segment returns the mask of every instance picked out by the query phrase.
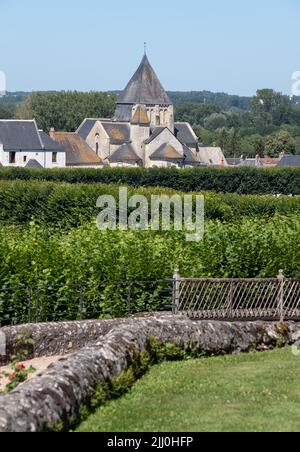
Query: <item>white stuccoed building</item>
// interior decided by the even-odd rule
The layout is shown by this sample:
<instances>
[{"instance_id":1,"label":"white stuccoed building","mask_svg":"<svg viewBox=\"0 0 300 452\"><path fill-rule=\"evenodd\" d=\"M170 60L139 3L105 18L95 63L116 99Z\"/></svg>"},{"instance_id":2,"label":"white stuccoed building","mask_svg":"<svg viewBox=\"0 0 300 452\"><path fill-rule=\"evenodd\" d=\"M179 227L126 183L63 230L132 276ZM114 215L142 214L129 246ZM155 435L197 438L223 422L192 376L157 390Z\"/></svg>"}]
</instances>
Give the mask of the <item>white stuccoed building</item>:
<instances>
[{"instance_id":1,"label":"white stuccoed building","mask_svg":"<svg viewBox=\"0 0 300 452\"><path fill-rule=\"evenodd\" d=\"M50 168L61 168L66 166L66 154L59 144L50 138L45 132L38 130L35 120L0 120L0 165L4 167Z\"/></svg>"}]
</instances>

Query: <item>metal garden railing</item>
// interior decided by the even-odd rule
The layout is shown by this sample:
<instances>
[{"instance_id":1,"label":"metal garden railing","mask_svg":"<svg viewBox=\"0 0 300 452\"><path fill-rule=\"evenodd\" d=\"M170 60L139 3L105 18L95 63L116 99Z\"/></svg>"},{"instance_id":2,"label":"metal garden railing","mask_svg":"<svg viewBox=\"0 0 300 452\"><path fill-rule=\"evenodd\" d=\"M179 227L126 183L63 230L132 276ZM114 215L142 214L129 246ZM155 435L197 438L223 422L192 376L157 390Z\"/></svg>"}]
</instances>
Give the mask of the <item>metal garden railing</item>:
<instances>
[{"instance_id":1,"label":"metal garden railing","mask_svg":"<svg viewBox=\"0 0 300 452\"><path fill-rule=\"evenodd\" d=\"M207 278L193 279L180 277L179 271L175 271L173 279L165 279L153 281L111 281L83 283L28 286L24 285L0 288L0 327L25 323L57 322L62 321L85 320L116 317L124 317L139 313L172 310L173 314L184 314L193 319L200 319L233 320L237 319L254 320L300 320L300 279L286 279L281 271L277 278L267 279L217 279Z\"/></svg>"},{"instance_id":2,"label":"metal garden railing","mask_svg":"<svg viewBox=\"0 0 300 452\"><path fill-rule=\"evenodd\" d=\"M40 285L5 287L0 288L0 326L33 323L82 320L96 319L110 317L123 317L142 312L149 312L172 309L172 300L173 288L172 279L152 281L110 281L86 283Z\"/></svg>"},{"instance_id":3,"label":"metal garden railing","mask_svg":"<svg viewBox=\"0 0 300 452\"><path fill-rule=\"evenodd\" d=\"M175 312L179 313L183 313L194 319L226 319L230 320L239 319L252 319L279 320L282 322L285 320L300 320L300 279L286 279L282 270L276 279L196 279L180 278L179 271L175 271L174 282Z\"/></svg>"}]
</instances>

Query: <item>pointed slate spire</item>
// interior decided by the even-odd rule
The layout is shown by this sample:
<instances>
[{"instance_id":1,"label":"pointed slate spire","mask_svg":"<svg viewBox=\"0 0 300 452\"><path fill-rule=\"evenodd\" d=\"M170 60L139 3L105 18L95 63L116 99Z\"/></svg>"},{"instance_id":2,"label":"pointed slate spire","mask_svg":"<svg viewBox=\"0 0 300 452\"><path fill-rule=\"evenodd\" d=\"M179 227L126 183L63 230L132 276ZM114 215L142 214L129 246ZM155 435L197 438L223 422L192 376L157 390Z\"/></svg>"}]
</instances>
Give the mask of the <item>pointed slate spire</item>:
<instances>
[{"instance_id":1,"label":"pointed slate spire","mask_svg":"<svg viewBox=\"0 0 300 452\"><path fill-rule=\"evenodd\" d=\"M129 104L162 105L172 105L172 103L163 87L150 63L146 54L146 52L139 67L129 82L118 102L118 104Z\"/></svg>"}]
</instances>

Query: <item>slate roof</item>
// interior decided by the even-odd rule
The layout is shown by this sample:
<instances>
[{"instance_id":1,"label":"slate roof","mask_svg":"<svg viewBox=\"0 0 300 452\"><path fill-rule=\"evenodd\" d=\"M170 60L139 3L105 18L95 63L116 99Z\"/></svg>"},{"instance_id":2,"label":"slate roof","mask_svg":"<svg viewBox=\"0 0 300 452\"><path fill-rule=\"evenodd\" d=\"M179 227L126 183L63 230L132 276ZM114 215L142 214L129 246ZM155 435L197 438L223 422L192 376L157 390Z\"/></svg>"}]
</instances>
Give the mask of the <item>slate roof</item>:
<instances>
[{"instance_id":1,"label":"slate roof","mask_svg":"<svg viewBox=\"0 0 300 452\"><path fill-rule=\"evenodd\" d=\"M226 159L228 164L231 166L239 166L241 163L241 159L239 158L228 158Z\"/></svg>"},{"instance_id":2,"label":"slate roof","mask_svg":"<svg viewBox=\"0 0 300 452\"><path fill-rule=\"evenodd\" d=\"M43 167L38 161L34 159L30 159L26 165L24 166L27 168L36 169L43 168Z\"/></svg>"},{"instance_id":3,"label":"slate roof","mask_svg":"<svg viewBox=\"0 0 300 452\"><path fill-rule=\"evenodd\" d=\"M254 167L261 166L260 161L258 165L257 159L244 159L244 160L242 159L240 163L240 166L250 167Z\"/></svg>"},{"instance_id":4,"label":"slate roof","mask_svg":"<svg viewBox=\"0 0 300 452\"><path fill-rule=\"evenodd\" d=\"M76 132L85 140L86 140L90 132L94 126L97 121L97 119L90 119L88 118L83 121L83 122L79 127Z\"/></svg>"},{"instance_id":5,"label":"slate roof","mask_svg":"<svg viewBox=\"0 0 300 452\"><path fill-rule=\"evenodd\" d=\"M163 132L166 128L167 127L158 127L154 129L152 129L152 133L148 139L144 141L145 144L149 144Z\"/></svg>"},{"instance_id":6,"label":"slate roof","mask_svg":"<svg viewBox=\"0 0 300 452\"><path fill-rule=\"evenodd\" d=\"M129 143L125 143L112 154L108 159L111 163L124 163L128 162L132 163L133 162L137 163L141 162L141 159L137 154L133 146Z\"/></svg>"},{"instance_id":7,"label":"slate roof","mask_svg":"<svg viewBox=\"0 0 300 452\"><path fill-rule=\"evenodd\" d=\"M107 122L103 122L102 125L104 128L110 139L111 144L116 145L125 143L129 143L131 141L130 136L130 124L125 123Z\"/></svg>"},{"instance_id":8,"label":"slate roof","mask_svg":"<svg viewBox=\"0 0 300 452\"><path fill-rule=\"evenodd\" d=\"M183 143L187 145L197 145L198 141L195 137L188 123L182 123L175 123L175 136Z\"/></svg>"},{"instance_id":9,"label":"slate roof","mask_svg":"<svg viewBox=\"0 0 300 452\"><path fill-rule=\"evenodd\" d=\"M132 105L122 104L117 104L115 113L114 120L125 122L130 122L132 117Z\"/></svg>"},{"instance_id":10,"label":"slate roof","mask_svg":"<svg viewBox=\"0 0 300 452\"><path fill-rule=\"evenodd\" d=\"M223 152L221 148L219 147L199 147L199 161L203 163L210 166L219 166L224 165L226 168L228 165L227 160L226 160Z\"/></svg>"},{"instance_id":11,"label":"slate roof","mask_svg":"<svg viewBox=\"0 0 300 452\"><path fill-rule=\"evenodd\" d=\"M183 161L183 155L178 152L173 146L167 143L163 143L150 157L150 160L169 161L179 160Z\"/></svg>"},{"instance_id":12,"label":"slate roof","mask_svg":"<svg viewBox=\"0 0 300 452\"><path fill-rule=\"evenodd\" d=\"M92 166L101 165L102 161L100 157L95 153L81 137L78 133L57 132L53 132L53 138L58 142L60 146L66 153L66 166Z\"/></svg>"},{"instance_id":13,"label":"slate roof","mask_svg":"<svg viewBox=\"0 0 300 452\"><path fill-rule=\"evenodd\" d=\"M280 161L278 164L278 167L299 167L300 165L300 155L285 155Z\"/></svg>"},{"instance_id":14,"label":"slate roof","mask_svg":"<svg viewBox=\"0 0 300 452\"><path fill-rule=\"evenodd\" d=\"M79 127L76 132L77 133L85 140L86 140L89 134L97 121L104 122L108 122L112 121L110 119L100 118L86 118Z\"/></svg>"},{"instance_id":15,"label":"slate roof","mask_svg":"<svg viewBox=\"0 0 300 452\"><path fill-rule=\"evenodd\" d=\"M127 85L118 102L118 104L129 104L162 105L173 105L169 97L163 87L149 61L147 55L144 55L141 64Z\"/></svg>"},{"instance_id":16,"label":"slate roof","mask_svg":"<svg viewBox=\"0 0 300 452\"><path fill-rule=\"evenodd\" d=\"M193 153L187 145L183 145L184 155L184 163L187 164L199 164L200 166L200 163L196 158Z\"/></svg>"},{"instance_id":17,"label":"slate roof","mask_svg":"<svg viewBox=\"0 0 300 452\"><path fill-rule=\"evenodd\" d=\"M48 134L43 131L40 130L39 133L44 146L45 151L60 152L64 152L64 151L60 145L59 144L59 143L52 139Z\"/></svg>"},{"instance_id":18,"label":"slate roof","mask_svg":"<svg viewBox=\"0 0 300 452\"><path fill-rule=\"evenodd\" d=\"M44 147L39 134L35 120L26 121L20 120L0 120L0 142L3 146L4 150L9 151L42 151Z\"/></svg>"}]
</instances>

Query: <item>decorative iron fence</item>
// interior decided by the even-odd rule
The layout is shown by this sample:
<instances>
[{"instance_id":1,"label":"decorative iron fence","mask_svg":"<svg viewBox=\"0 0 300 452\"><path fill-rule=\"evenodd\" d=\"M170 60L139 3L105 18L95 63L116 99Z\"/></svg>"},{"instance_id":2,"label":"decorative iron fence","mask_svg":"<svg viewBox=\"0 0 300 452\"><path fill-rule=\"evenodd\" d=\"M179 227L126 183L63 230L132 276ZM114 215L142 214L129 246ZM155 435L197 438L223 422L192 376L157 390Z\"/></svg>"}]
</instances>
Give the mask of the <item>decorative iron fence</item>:
<instances>
[{"instance_id":1,"label":"decorative iron fence","mask_svg":"<svg viewBox=\"0 0 300 452\"><path fill-rule=\"evenodd\" d=\"M117 317L124 317L139 313L172 310L173 314L184 314L193 319L240 320L300 320L300 279L286 279L281 271L277 279L215 279L207 278L193 279L180 277L179 271L175 271L173 279L166 279L154 281L112 281L88 283L60 284L49 285L4 287L0 288L0 327L25 323L33 323L67 321Z\"/></svg>"},{"instance_id":2,"label":"decorative iron fence","mask_svg":"<svg viewBox=\"0 0 300 452\"><path fill-rule=\"evenodd\" d=\"M59 284L49 285L4 287L0 288L0 326L13 325L25 323L34 323L81 320L117 317L123 317L142 312L152 312L162 310L172 310L173 279L168 280L148 281L112 281L89 283Z\"/></svg>"},{"instance_id":3,"label":"decorative iron fence","mask_svg":"<svg viewBox=\"0 0 300 452\"><path fill-rule=\"evenodd\" d=\"M252 319L279 320L283 322L285 320L300 320L300 279L286 279L281 270L277 279L193 279L181 278L177 270L174 276L174 299L175 311L178 313L183 313L194 319L226 319L230 320L239 319L251 320Z\"/></svg>"}]
</instances>

